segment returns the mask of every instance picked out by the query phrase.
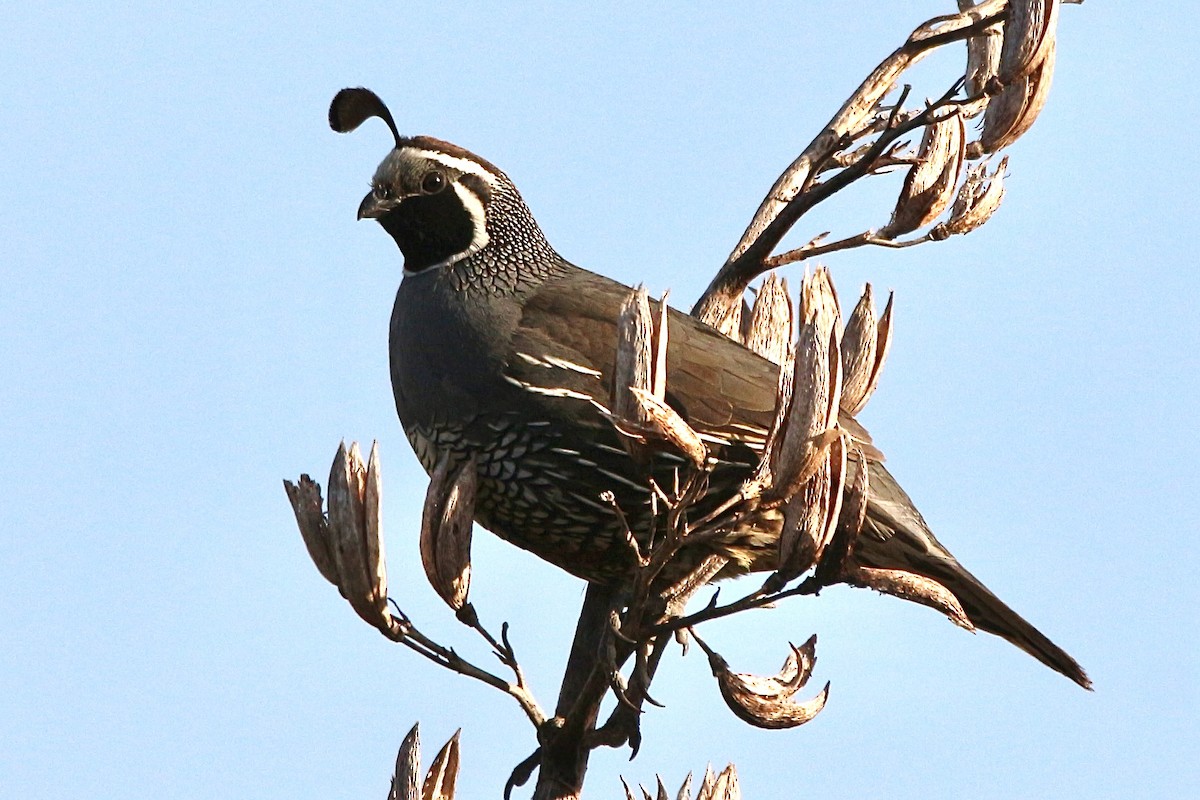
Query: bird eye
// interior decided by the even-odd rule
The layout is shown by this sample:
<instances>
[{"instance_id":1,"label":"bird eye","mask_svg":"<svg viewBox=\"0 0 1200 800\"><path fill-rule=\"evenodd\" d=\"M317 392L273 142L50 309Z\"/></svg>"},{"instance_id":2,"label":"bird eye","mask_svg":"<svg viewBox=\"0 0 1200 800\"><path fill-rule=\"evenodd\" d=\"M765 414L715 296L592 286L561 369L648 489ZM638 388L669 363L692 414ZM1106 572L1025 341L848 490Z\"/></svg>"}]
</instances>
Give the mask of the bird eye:
<instances>
[{"instance_id":1,"label":"bird eye","mask_svg":"<svg viewBox=\"0 0 1200 800\"><path fill-rule=\"evenodd\" d=\"M436 170L432 170L424 175L421 184L421 189L424 194L435 194L445 189L446 181L445 177L441 172Z\"/></svg>"}]
</instances>

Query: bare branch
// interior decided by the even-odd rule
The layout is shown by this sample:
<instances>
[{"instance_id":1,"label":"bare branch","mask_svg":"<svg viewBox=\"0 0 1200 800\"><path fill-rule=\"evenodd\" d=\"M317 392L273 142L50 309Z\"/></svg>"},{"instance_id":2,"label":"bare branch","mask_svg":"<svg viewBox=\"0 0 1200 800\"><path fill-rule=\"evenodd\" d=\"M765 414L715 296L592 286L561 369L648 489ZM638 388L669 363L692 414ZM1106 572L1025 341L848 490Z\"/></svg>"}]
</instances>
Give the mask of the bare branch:
<instances>
[{"instance_id":1,"label":"bare branch","mask_svg":"<svg viewBox=\"0 0 1200 800\"><path fill-rule=\"evenodd\" d=\"M692 313L727 334L736 329L736 314L740 307L741 297L751 279L767 269L764 262L793 225L809 208L872 169L875 146L830 182L806 191L812 184L814 173L857 135L904 72L939 46L972 37L1001 19L1007 8L1005 0L991 0L955 15L936 18L916 28L905 43L879 65L775 183L722 268L694 307ZM961 85L961 79L944 99L907 121L895 116L879 137L885 146L905 134L932 121L931 112L945 107Z\"/></svg>"}]
</instances>

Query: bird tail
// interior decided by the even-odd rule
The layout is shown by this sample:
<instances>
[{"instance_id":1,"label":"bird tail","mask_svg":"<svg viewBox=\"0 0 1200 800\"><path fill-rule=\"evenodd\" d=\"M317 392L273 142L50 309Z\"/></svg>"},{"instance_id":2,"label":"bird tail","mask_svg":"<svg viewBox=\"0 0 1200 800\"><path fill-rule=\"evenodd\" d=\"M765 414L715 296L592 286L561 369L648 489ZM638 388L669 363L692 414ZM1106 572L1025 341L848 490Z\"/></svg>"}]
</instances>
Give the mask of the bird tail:
<instances>
[{"instance_id":1,"label":"bird tail","mask_svg":"<svg viewBox=\"0 0 1200 800\"><path fill-rule=\"evenodd\" d=\"M1093 684L1078 662L1002 601L968 571L937 541L908 496L882 465L872 464L870 474L870 496L864 528L855 542L852 559L861 566L903 570L925 576L940 583L957 598L970 621L979 629L1000 636L1088 690Z\"/></svg>"},{"instance_id":2,"label":"bird tail","mask_svg":"<svg viewBox=\"0 0 1200 800\"><path fill-rule=\"evenodd\" d=\"M954 559L939 562L933 562L922 572L945 586L959 601L971 622L979 629L1000 636L1086 689L1092 689L1092 681L1077 661L1001 600Z\"/></svg>"}]
</instances>

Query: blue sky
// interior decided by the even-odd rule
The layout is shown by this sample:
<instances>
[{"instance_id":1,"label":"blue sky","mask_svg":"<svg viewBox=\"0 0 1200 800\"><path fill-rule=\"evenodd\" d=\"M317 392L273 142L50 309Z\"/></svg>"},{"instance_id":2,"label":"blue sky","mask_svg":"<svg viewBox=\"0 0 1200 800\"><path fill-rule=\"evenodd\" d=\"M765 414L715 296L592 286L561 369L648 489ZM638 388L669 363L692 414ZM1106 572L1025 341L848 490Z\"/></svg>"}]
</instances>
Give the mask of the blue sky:
<instances>
[{"instance_id":1,"label":"blue sky","mask_svg":"<svg viewBox=\"0 0 1200 800\"><path fill-rule=\"evenodd\" d=\"M509 698L430 667L365 627L308 562L279 480L324 472L340 438L381 441L392 594L427 629L482 661L487 658L425 585L415 548L424 480L395 419L387 373L387 322L402 263L389 238L353 213L390 139L380 124L340 138L324 122L329 99L343 85L369 85L388 101L402 131L446 137L487 157L514 178L554 245L575 263L690 303L729 251L766 189L859 81L917 23L954 5L927 1L872 4L870 15L786 3L614 5L257 4L211 3L17 4L0 14L0 196L1 484L6 488L0 558L0 798L381 797L402 734L419 719L431 745L463 726L464 797L497 797L510 768L532 749L532 730ZM726 712L700 654L667 660L637 761L607 750L594 757L588 797L619 797L618 773L641 781L735 761L747 796L953 798L1185 796L1197 790L1196 510L1197 277L1190 234L1196 222L1196 12L1094 2L1063 9L1054 92L1036 128L1013 148L1007 199L996 218L973 236L899 252L855 252L828 259L844 297L866 280L897 293L896 339L880 388L863 418L941 540L997 593L1078 658L1097 683L1090 695L994 637L968 635L928 610L846 588L709 629L708 639L741 671L774 671L792 642L819 633L817 681L833 683L829 706L813 724L788 732L751 731ZM476 536L474 600L486 622L506 621L540 698L554 697L582 585L487 535ZM796 236L884 223L898 182L881 179L822 210ZM951 58L920 72L915 96L935 95L958 62Z\"/></svg>"}]
</instances>

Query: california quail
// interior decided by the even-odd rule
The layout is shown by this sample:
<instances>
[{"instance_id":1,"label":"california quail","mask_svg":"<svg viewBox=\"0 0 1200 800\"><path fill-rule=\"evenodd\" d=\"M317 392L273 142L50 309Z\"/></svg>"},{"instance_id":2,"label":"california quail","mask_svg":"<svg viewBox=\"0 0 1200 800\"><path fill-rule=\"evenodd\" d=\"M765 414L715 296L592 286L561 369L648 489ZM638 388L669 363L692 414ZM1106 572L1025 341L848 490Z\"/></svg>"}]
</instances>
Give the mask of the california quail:
<instances>
[{"instance_id":1,"label":"california quail","mask_svg":"<svg viewBox=\"0 0 1200 800\"><path fill-rule=\"evenodd\" d=\"M401 137L383 101L366 89L344 89L332 101L329 124L338 132L351 131L372 115L386 121L396 144L379 166L357 216L376 220L393 238L404 256L404 273L392 314L389 341L392 383L399 419L422 465L431 472L442 451L461 462L473 454L478 467L477 522L495 534L588 581L607 582L626 568L628 553L617 518L600 493L612 492L636 529L648 499L645 477L592 401L608 402L619 309L629 288L568 263L550 246L511 180L494 165L460 147L431 137ZM735 486L747 476L773 418L778 367L693 318L672 310L669 315L668 400L700 434L727 441L711 481ZM1086 674L1072 658L993 595L940 545L905 492L876 458L871 458L868 517L852 556L863 566L909 570L936 579L957 597L975 626L1002 636L1082 686L1091 686ZM738 532L714 546L744 569L769 569L777 546L755 533ZM869 444L869 436L850 418L841 421Z\"/></svg>"}]
</instances>

